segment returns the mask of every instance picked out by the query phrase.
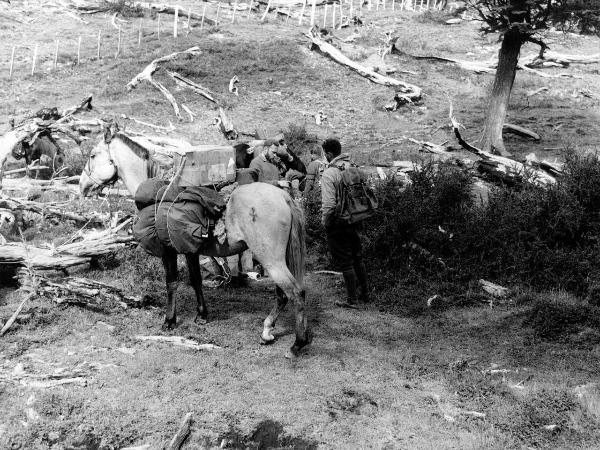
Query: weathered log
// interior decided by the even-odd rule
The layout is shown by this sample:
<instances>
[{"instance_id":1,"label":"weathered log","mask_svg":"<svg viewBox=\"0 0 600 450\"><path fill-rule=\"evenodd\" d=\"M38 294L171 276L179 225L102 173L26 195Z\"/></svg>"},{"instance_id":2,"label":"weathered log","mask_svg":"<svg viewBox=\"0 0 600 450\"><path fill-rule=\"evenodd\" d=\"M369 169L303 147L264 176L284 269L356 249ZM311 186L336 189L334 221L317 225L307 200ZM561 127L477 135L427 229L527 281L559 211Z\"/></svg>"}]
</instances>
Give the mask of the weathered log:
<instances>
[{"instance_id":1,"label":"weathered log","mask_svg":"<svg viewBox=\"0 0 600 450\"><path fill-rule=\"evenodd\" d=\"M513 124L505 123L503 126L503 131L515 134L523 137L527 137L536 141L540 141L540 136L536 133L526 128Z\"/></svg>"},{"instance_id":2,"label":"weathered log","mask_svg":"<svg viewBox=\"0 0 600 450\"><path fill-rule=\"evenodd\" d=\"M108 218L106 214L102 215L97 213L85 214L80 214L64 210L60 208L43 203L25 200L18 200L0 196L0 208L5 208L14 211L30 211L45 217L57 217L61 219L70 220L80 224L100 224L105 223Z\"/></svg>"},{"instance_id":3,"label":"weathered log","mask_svg":"<svg viewBox=\"0 0 600 450\"><path fill-rule=\"evenodd\" d=\"M73 304L90 308L96 310L104 310L116 307L133 307L138 308L144 306L144 297L125 295L120 289L94 280L80 277L65 277L58 280L53 280L33 272L26 268L22 268L17 271L17 281L25 288L37 295L48 297L58 304Z\"/></svg>"},{"instance_id":4,"label":"weathered log","mask_svg":"<svg viewBox=\"0 0 600 450\"><path fill-rule=\"evenodd\" d=\"M396 88L398 89L395 98L402 99L406 102L413 102L420 99L422 92L420 88L414 85L389 77L377 73L351 60L336 48L322 39L319 34L318 29L314 26L306 35L311 41L314 47L318 48L321 52L328 56L340 64L350 68L371 81L375 83Z\"/></svg>"},{"instance_id":5,"label":"weathered log","mask_svg":"<svg viewBox=\"0 0 600 450\"><path fill-rule=\"evenodd\" d=\"M65 269L77 265L87 264L95 257L113 252L120 249L129 244L134 242L133 236L116 233L121 225L114 229L109 229L99 233L90 233L83 237L82 241L59 246L53 249L36 247L19 243L11 243L0 245L0 264L8 265L27 266L34 269L45 270ZM124 222L129 223L130 219Z\"/></svg>"},{"instance_id":6,"label":"weathered log","mask_svg":"<svg viewBox=\"0 0 600 450\"><path fill-rule=\"evenodd\" d=\"M62 192L76 195L80 194L78 185L62 182L58 180L37 180L25 177L21 178L7 178L2 181L2 190L7 191L29 192L34 191L38 191L47 192L45 191Z\"/></svg>"},{"instance_id":7,"label":"weathered log","mask_svg":"<svg viewBox=\"0 0 600 450\"><path fill-rule=\"evenodd\" d=\"M179 450L183 444L190 432L190 428L192 420L192 413L187 413L179 427L176 433L166 447L166 450Z\"/></svg>"}]
</instances>

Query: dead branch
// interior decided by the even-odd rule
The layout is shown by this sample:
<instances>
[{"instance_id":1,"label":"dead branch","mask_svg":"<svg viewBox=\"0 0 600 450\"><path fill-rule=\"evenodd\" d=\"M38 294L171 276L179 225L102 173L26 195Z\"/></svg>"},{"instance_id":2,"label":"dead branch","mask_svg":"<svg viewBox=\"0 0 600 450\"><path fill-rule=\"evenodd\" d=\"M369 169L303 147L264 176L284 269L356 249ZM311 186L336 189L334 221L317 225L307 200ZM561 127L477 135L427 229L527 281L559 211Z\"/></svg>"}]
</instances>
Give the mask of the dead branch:
<instances>
[{"instance_id":1,"label":"dead branch","mask_svg":"<svg viewBox=\"0 0 600 450\"><path fill-rule=\"evenodd\" d=\"M145 341L160 342L168 343L176 346L180 346L196 350L208 350L219 349L220 347L213 344L200 344L193 340L184 338L180 336L150 336L136 335L135 338L139 340Z\"/></svg>"},{"instance_id":2,"label":"dead branch","mask_svg":"<svg viewBox=\"0 0 600 450\"><path fill-rule=\"evenodd\" d=\"M156 59L147 65L145 69L133 78L127 85L128 90L134 89L140 83L145 80L159 90L171 104L178 119L183 120L183 118L179 110L179 107L174 97L163 84L155 80L152 75L160 68L158 64L172 60L183 54L192 55L199 55L201 52L199 47L192 47L184 51L176 52Z\"/></svg>"},{"instance_id":3,"label":"dead branch","mask_svg":"<svg viewBox=\"0 0 600 450\"><path fill-rule=\"evenodd\" d=\"M536 141L540 141L540 136L536 133L526 128L513 124L505 123L503 126L503 131L515 134L523 137L527 137Z\"/></svg>"},{"instance_id":4,"label":"dead branch","mask_svg":"<svg viewBox=\"0 0 600 450\"><path fill-rule=\"evenodd\" d=\"M377 73L351 60L336 48L322 39L319 34L318 29L315 27L305 34L311 40L313 47L317 48L323 53L331 58L340 64L350 68L371 81L378 84L397 88L400 90L396 93L396 97L404 99L405 102L413 102L421 99L421 89L414 85L389 77Z\"/></svg>"},{"instance_id":5,"label":"dead branch","mask_svg":"<svg viewBox=\"0 0 600 450\"><path fill-rule=\"evenodd\" d=\"M52 280L33 272L27 268L19 268L16 278L23 288L29 290L37 295L48 297L57 304L72 304L87 307L96 310L103 310L117 306L126 308L130 307L139 308L144 306L144 298L140 296L132 296L126 295L119 289L104 283L81 277L65 277L58 280Z\"/></svg>"},{"instance_id":6,"label":"dead branch","mask_svg":"<svg viewBox=\"0 0 600 450\"><path fill-rule=\"evenodd\" d=\"M495 61L490 61L486 63L468 61L432 55L414 55L401 50L394 43L392 46L392 53L395 53L408 56L414 59L423 60L430 60L444 62L449 62L455 64L465 70L473 71L476 73L494 73L497 62Z\"/></svg>"},{"instance_id":7,"label":"dead branch","mask_svg":"<svg viewBox=\"0 0 600 450\"><path fill-rule=\"evenodd\" d=\"M418 140L404 136L403 135L403 139L407 140L414 143L418 145L427 152L431 153L445 157L449 157L449 151L448 147L425 141Z\"/></svg>"},{"instance_id":8,"label":"dead branch","mask_svg":"<svg viewBox=\"0 0 600 450\"><path fill-rule=\"evenodd\" d=\"M515 160L506 157L498 156L482 150L470 144L463 139L460 132L461 124L453 117L453 105L449 99L450 106L449 113L449 118L452 124L454 133L460 145L465 149L475 154L481 158L479 162L479 169L493 176L509 181L514 181L518 179L526 179L535 184L543 186L556 183L556 178L541 170L531 167L527 167L523 164Z\"/></svg>"},{"instance_id":9,"label":"dead branch","mask_svg":"<svg viewBox=\"0 0 600 450\"><path fill-rule=\"evenodd\" d=\"M192 89L195 92L204 97L215 104L216 102L214 95L209 89L202 86L177 73L178 72L166 71L175 81L178 85Z\"/></svg>"},{"instance_id":10,"label":"dead branch","mask_svg":"<svg viewBox=\"0 0 600 450\"><path fill-rule=\"evenodd\" d=\"M192 420L192 413L187 413L179 427L178 431L176 433L167 446L165 450L179 450L183 444L190 432L190 428Z\"/></svg>"},{"instance_id":11,"label":"dead branch","mask_svg":"<svg viewBox=\"0 0 600 450\"><path fill-rule=\"evenodd\" d=\"M10 328L21 312L26 302L32 298L36 294L33 292L28 292L23 299L15 311L7 321L4 325L0 331L0 336L3 336L8 330Z\"/></svg>"}]
</instances>

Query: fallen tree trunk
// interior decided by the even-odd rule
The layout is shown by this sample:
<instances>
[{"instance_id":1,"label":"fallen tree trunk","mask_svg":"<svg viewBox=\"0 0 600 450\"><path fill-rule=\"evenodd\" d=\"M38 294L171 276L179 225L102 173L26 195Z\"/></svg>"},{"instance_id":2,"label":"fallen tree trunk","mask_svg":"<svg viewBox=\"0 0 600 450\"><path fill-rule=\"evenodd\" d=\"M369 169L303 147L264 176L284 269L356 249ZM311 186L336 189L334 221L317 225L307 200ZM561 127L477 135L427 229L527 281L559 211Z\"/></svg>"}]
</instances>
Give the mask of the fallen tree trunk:
<instances>
[{"instance_id":1,"label":"fallen tree trunk","mask_svg":"<svg viewBox=\"0 0 600 450\"><path fill-rule=\"evenodd\" d=\"M476 73L495 73L498 65L498 60L494 59L483 62L467 61L433 55L414 55L403 51L393 45L392 52L408 56L415 59L429 60L452 63L465 70L472 71ZM545 78L581 78L575 75L566 73L552 74L548 74L534 69L538 67L567 67L563 65L556 64L543 66L538 62L534 62L539 59L539 55L533 56L521 57L517 65L517 69L523 70ZM597 61L590 60L590 63Z\"/></svg>"},{"instance_id":2,"label":"fallen tree trunk","mask_svg":"<svg viewBox=\"0 0 600 450\"><path fill-rule=\"evenodd\" d=\"M515 182L521 180L528 181L534 184L542 186L552 185L556 183L556 178L543 170L538 169L532 166L527 166L513 159L496 155L482 150L472 145L464 140L461 135L460 130L461 125L456 120L453 115L453 106L450 102L449 118L451 121L454 133L460 145L465 149L475 154L482 159L478 162L480 171L485 172L494 177L507 182Z\"/></svg>"},{"instance_id":3,"label":"fallen tree trunk","mask_svg":"<svg viewBox=\"0 0 600 450\"><path fill-rule=\"evenodd\" d=\"M85 215L67 211L55 206L51 206L47 204L33 201L23 200L18 200L5 197L4 198L0 197L0 208L4 208L13 211L28 211L36 213L43 217L57 217L61 219L74 221L79 224L102 224L106 222L109 216L95 213Z\"/></svg>"},{"instance_id":4,"label":"fallen tree trunk","mask_svg":"<svg viewBox=\"0 0 600 450\"><path fill-rule=\"evenodd\" d=\"M37 180L30 178L24 177L22 178L9 178L2 180L2 190L7 191L32 192L33 191L46 191L63 192L78 195L80 194L79 187L78 185L67 183L62 180L57 179L51 180Z\"/></svg>"},{"instance_id":5,"label":"fallen tree trunk","mask_svg":"<svg viewBox=\"0 0 600 450\"><path fill-rule=\"evenodd\" d=\"M314 47L318 48L321 52L328 56L340 64L350 68L371 81L378 84L398 88L395 97L396 101L402 100L405 103L413 103L421 98L422 92L420 88L414 85L389 77L382 75L367 68L351 60L336 48L322 39L321 38L316 27L309 31L306 35L311 41Z\"/></svg>"},{"instance_id":6,"label":"fallen tree trunk","mask_svg":"<svg viewBox=\"0 0 600 450\"><path fill-rule=\"evenodd\" d=\"M59 246L53 249L27 245L20 243L8 243L0 246L0 264L7 265L25 266L41 270L61 270L70 267L90 263L94 257L108 254L120 249L134 242L133 236L116 233L120 228L132 220L128 219L116 228L112 228L99 233L91 233L84 237L82 241Z\"/></svg>"},{"instance_id":7,"label":"fallen tree trunk","mask_svg":"<svg viewBox=\"0 0 600 450\"><path fill-rule=\"evenodd\" d=\"M73 304L90 308L96 310L103 310L116 307L133 307L138 308L144 306L144 300L142 296L132 296L126 295L118 288L90 279L78 277L66 277L59 280L53 280L32 272L26 268L22 268L17 271L17 281L25 288L38 295L47 297L58 304Z\"/></svg>"}]
</instances>

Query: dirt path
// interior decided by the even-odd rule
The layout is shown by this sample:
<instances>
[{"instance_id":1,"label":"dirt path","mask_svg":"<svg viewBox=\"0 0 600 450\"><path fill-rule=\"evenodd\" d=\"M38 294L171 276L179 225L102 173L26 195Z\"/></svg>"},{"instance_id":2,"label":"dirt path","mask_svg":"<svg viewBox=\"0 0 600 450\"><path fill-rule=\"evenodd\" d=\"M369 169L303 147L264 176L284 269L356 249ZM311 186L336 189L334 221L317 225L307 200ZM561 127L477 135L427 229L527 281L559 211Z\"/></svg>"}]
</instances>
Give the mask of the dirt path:
<instances>
[{"instance_id":1,"label":"dirt path","mask_svg":"<svg viewBox=\"0 0 600 450\"><path fill-rule=\"evenodd\" d=\"M111 448L147 444L156 449L174 433L186 412L193 412L193 431L184 448L209 448L224 445L228 448L497 448L514 445L513 437L495 429L488 420L466 415L467 402L455 393L455 374L465 375L470 389L478 389L483 382L507 387L525 378L529 382L514 391L520 396L544 386L585 384L600 367L598 355L589 358L584 371L571 364L585 353L543 346L529 347L513 311L475 308L404 319L377 311L372 305L361 311L339 309L332 304L342 293L331 278L313 274L308 278L309 308L315 340L305 355L292 363L282 356L293 340L293 324L289 311L280 318L277 343L264 347L258 343L261 325L274 297L270 281L260 281L247 288L208 291L212 320L207 326L195 326L192 288L183 286L177 334L223 348L202 352L135 340L134 335L161 334L162 313L160 309L117 311L107 315L72 307L58 308L38 299L30 319L10 332L2 341L0 376L10 379L22 374L49 374L60 368L83 370L87 385L71 384L47 389L0 380L0 409L5 413L0 424L0 448L75 448L76 443L88 442L88 448ZM491 366L507 370L502 374L482 376L480 371ZM563 366L558 366L544 354L548 351L559 352ZM2 310L2 316L17 304L15 297ZM567 371L569 381L556 382Z\"/></svg>"},{"instance_id":2,"label":"dirt path","mask_svg":"<svg viewBox=\"0 0 600 450\"><path fill-rule=\"evenodd\" d=\"M68 444L87 435L90 440L100 439L102 446L121 446L147 443L156 448L176 430L179 421L188 411L193 413L195 421L189 445L220 445L223 439L248 441L261 424L269 436L280 426L284 442L294 443L294 448L313 448L323 444L326 448L409 447L428 448L455 441L459 449L478 438L467 433L457 433L432 417L435 407L427 408L427 395L410 387L404 368L413 355L411 348L413 324L370 308L359 312L339 309L332 305L338 293L330 278L311 276L309 282L311 323L315 334L314 343L303 357L293 363L283 358L284 351L293 341L293 324L289 313L281 319L277 344L265 347L258 344L262 320L268 310L274 289L267 280L242 290L229 290L219 293L209 292L213 321L201 328L192 323L193 304L190 288L185 288L186 303L179 317L182 322L174 333L219 345L223 349L201 352L134 340L135 334L160 334L160 311L127 311L106 316L72 307L48 312L46 318L39 313L38 326L19 327L5 339L1 357L3 374L14 374L20 364L26 373L49 373L59 367L72 368L92 363L86 387L68 386L44 389L5 384L0 407L6 414L0 429L0 442L20 444L25 448L47 445L50 433L59 433L59 443Z\"/></svg>"}]
</instances>

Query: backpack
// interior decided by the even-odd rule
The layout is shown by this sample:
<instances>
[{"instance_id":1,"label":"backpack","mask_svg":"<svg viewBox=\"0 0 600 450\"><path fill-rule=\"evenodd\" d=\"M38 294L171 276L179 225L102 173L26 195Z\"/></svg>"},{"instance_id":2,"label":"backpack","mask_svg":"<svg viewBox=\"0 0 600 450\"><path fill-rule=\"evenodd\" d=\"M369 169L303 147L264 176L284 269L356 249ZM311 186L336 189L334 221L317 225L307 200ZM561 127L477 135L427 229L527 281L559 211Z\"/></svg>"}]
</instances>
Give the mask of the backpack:
<instances>
[{"instance_id":1,"label":"backpack","mask_svg":"<svg viewBox=\"0 0 600 450\"><path fill-rule=\"evenodd\" d=\"M378 202L372 189L367 185L365 173L354 164L345 168L343 164L333 166L341 171L342 175L338 188L338 202L336 206L336 216L339 222L346 224L355 224L371 217L378 206Z\"/></svg>"}]
</instances>

